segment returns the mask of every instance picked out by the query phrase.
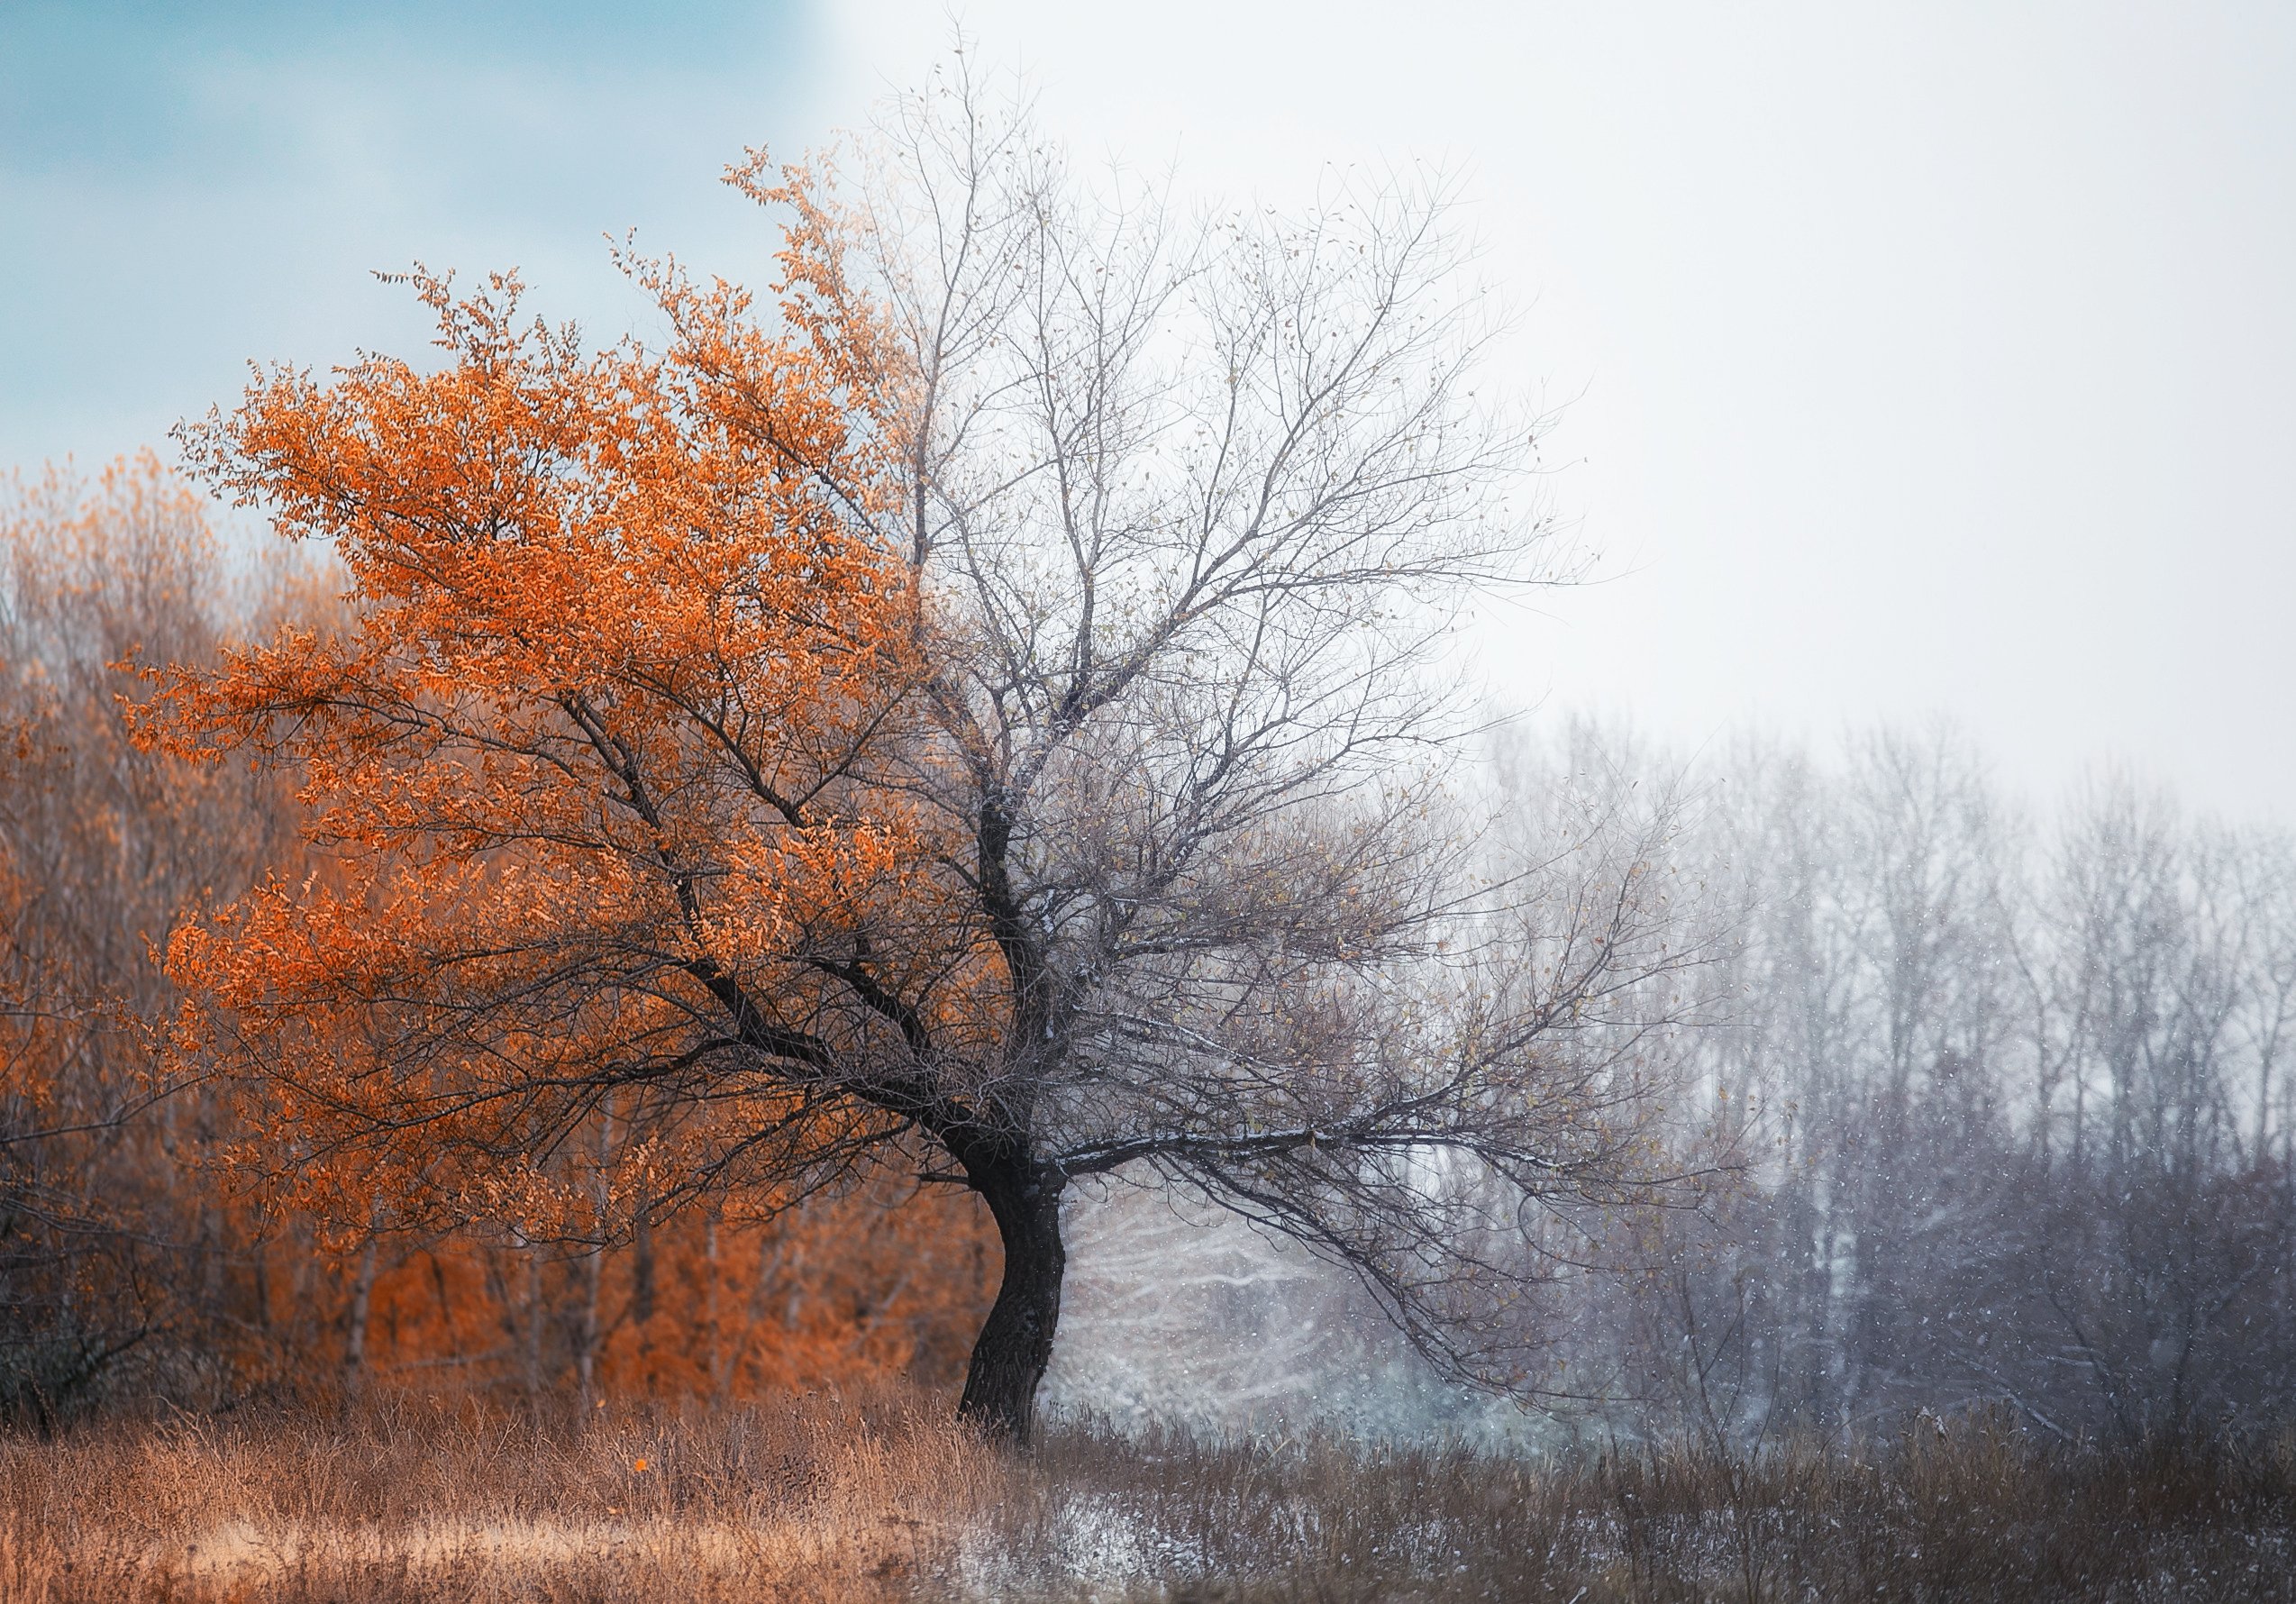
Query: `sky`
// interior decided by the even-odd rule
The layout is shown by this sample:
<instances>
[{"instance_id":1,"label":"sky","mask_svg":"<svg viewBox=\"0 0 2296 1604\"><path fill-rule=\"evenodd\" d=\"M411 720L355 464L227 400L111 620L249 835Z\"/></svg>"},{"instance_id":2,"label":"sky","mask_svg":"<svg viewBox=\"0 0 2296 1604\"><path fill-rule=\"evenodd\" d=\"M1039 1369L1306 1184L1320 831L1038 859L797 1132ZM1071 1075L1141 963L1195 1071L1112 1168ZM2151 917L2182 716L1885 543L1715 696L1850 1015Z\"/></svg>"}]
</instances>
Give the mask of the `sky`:
<instances>
[{"instance_id":1,"label":"sky","mask_svg":"<svg viewBox=\"0 0 2296 1604\"><path fill-rule=\"evenodd\" d=\"M961 20L977 55L1029 75L1049 129L1086 158L1177 171L1195 193L1285 204L1311 191L1324 167L1434 160L1459 175L1486 273L1519 309L1496 377L1561 409L1543 451L1553 513L1599 560L1600 582L1494 611L1481 653L1497 697L1548 716L1580 707L1628 715L1651 734L1694 749L1743 725L1818 739L1873 719L1954 721L2036 801L2112 764L2170 783L2201 808L2296 825L2296 9L2275 4L1868 4L1422 0L1417 6L1174 0L1152 7L925 0L369 4L353 11L244 0L182 5L5 0L0 43L0 466L103 460L237 393L250 358L323 365L425 337L409 298L372 269L520 267L541 309L609 338L647 321L606 257L609 232L737 278L766 276L769 225L715 178L751 143L790 153L867 121L875 97L928 71Z\"/></svg>"}]
</instances>

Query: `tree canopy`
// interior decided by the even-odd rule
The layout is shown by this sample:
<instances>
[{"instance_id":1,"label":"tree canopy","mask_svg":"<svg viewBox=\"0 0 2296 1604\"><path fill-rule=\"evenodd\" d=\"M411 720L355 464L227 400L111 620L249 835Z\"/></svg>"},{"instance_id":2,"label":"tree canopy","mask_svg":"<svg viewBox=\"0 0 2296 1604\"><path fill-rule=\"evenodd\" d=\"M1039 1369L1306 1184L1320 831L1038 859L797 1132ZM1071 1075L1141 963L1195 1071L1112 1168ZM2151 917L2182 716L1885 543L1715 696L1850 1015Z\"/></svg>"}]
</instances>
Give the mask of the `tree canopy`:
<instances>
[{"instance_id":1,"label":"tree canopy","mask_svg":"<svg viewBox=\"0 0 2296 1604\"><path fill-rule=\"evenodd\" d=\"M848 779L897 713L914 663L907 576L852 529L849 500L874 493L865 406L803 339L740 350L758 368L739 424L690 368L625 349L585 355L572 333L520 323L515 278L459 301L442 279L420 278L451 360L434 374L377 358L326 383L278 370L190 437L192 457L221 486L267 508L288 535L327 541L351 578L354 617L338 633L294 626L209 673L169 670L144 728L151 738L208 752L241 745L294 767L333 869L328 878L272 883L175 935L170 967L217 1006L196 1022L269 1089L267 1140L302 1158L302 1183L380 1190L410 1207L487 1205L546 1234L567 1210L535 1160L604 1109L646 1132L625 1176L583 1179L661 1197L750 1162L829 1166L891 1116L852 1108L825 1121L802 1065L830 1056L810 1035L825 925L844 926L853 907L900 896L916 830L897 796ZM726 1072L726 1054L769 1051L785 1071L762 1081ZM731 324L742 308L730 291L706 305Z\"/></svg>"}]
</instances>

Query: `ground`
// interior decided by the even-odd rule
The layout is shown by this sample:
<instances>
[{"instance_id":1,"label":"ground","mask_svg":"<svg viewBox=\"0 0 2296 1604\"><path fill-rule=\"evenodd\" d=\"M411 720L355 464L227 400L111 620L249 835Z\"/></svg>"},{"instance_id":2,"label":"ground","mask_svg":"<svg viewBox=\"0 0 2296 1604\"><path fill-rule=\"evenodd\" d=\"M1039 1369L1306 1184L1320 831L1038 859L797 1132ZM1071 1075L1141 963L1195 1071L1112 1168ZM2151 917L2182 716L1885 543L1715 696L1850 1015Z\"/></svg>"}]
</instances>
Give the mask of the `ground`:
<instances>
[{"instance_id":1,"label":"ground","mask_svg":"<svg viewBox=\"0 0 2296 1604\"><path fill-rule=\"evenodd\" d=\"M2259 1600L2296 1597L2296 1439L2105 1449L2042 1445L1995 1420L1849 1447L1787 1445L1752 1463L1685 1450L1609 1445L1535 1461L1342 1439L1115 1435L1080 1425L1053 1428L1025 1454L984 1445L948 1421L944 1399L891 1394L721 1410L605 1408L578 1426L471 1404L382 1402L360 1410L82 1424L54 1438L0 1437L0 1599L52 1604L168 1599L180 1604L653 1599L718 1604L739 1600L1516 1600L2002 1599Z\"/></svg>"}]
</instances>

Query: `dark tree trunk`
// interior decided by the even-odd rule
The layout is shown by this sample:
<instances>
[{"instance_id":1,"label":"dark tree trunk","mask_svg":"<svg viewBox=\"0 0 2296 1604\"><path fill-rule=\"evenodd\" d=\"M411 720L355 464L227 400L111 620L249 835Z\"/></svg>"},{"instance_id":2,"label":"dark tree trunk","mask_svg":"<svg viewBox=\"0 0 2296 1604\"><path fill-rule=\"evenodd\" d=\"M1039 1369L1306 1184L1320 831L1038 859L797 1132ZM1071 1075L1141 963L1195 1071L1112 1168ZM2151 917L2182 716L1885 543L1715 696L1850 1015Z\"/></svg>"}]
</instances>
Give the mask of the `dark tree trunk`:
<instances>
[{"instance_id":1,"label":"dark tree trunk","mask_svg":"<svg viewBox=\"0 0 2296 1604\"><path fill-rule=\"evenodd\" d=\"M982 1168L970 1178L997 1220L1005 1262L998 1298L974 1344L959 1413L991 1436L1025 1443L1033 1430L1035 1393L1051 1360L1066 1262L1060 1225L1061 1177L1047 1167L1016 1161Z\"/></svg>"}]
</instances>

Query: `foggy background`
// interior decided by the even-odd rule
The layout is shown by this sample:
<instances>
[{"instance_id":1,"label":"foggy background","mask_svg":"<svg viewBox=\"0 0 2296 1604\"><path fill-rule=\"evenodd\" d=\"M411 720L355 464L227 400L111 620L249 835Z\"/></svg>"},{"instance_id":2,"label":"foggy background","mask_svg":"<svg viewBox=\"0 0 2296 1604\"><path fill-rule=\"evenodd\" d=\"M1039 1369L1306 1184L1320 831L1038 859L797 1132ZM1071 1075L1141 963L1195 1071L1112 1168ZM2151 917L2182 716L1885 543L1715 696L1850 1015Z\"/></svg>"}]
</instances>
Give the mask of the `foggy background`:
<instances>
[{"instance_id":1,"label":"foggy background","mask_svg":"<svg viewBox=\"0 0 2296 1604\"><path fill-rule=\"evenodd\" d=\"M2037 797L2111 761L2172 779L2198 805L2239 816L2291 817L2288 606L2296 328L2283 287L2296 260L2296 14L2273 5L1426 5L1173 4L1148 10L981 0L961 12L985 57L1033 73L1049 121L1085 157L1114 152L1209 195L1298 197L1326 163L1440 162L1458 171L1489 273L1522 313L1501 377L1565 409L1547 443L1553 508L1601 555L1607 582L1501 615L1487 661L1504 700L1617 710L1693 749L1738 723L1825 737L1852 721L1949 713ZM796 155L931 67L958 15L935 4L377 5L341 19L269 0L186 6L16 0L0 32L0 460L20 467L69 452L91 466L236 393L247 359L324 364L424 337L408 297L366 275L407 264L524 269L541 308L611 336L646 320L605 259L607 231L735 276L763 277L770 231L715 176L746 142Z\"/></svg>"},{"instance_id":2,"label":"foggy background","mask_svg":"<svg viewBox=\"0 0 2296 1604\"><path fill-rule=\"evenodd\" d=\"M1569 406L1550 443L1556 505L1621 577L1511 627L1491 666L1517 695L1617 707L1695 743L1737 719L1828 735L1845 719L1951 711L2029 788L2052 796L2082 766L2115 757L2167 774L2203 806L2290 816L2290 519L2296 328L2282 286L2296 264L2296 13L2262 5L1470 5L1295 6L1180 2L1154 14L1007 3L967 11L987 43L1035 66L1053 124L1223 187L1297 195L1321 162L1431 158L1462 167L1493 273L1526 310L1508 376ZM923 3L842 14L845 54L912 78L925 61L939 13Z\"/></svg>"}]
</instances>

